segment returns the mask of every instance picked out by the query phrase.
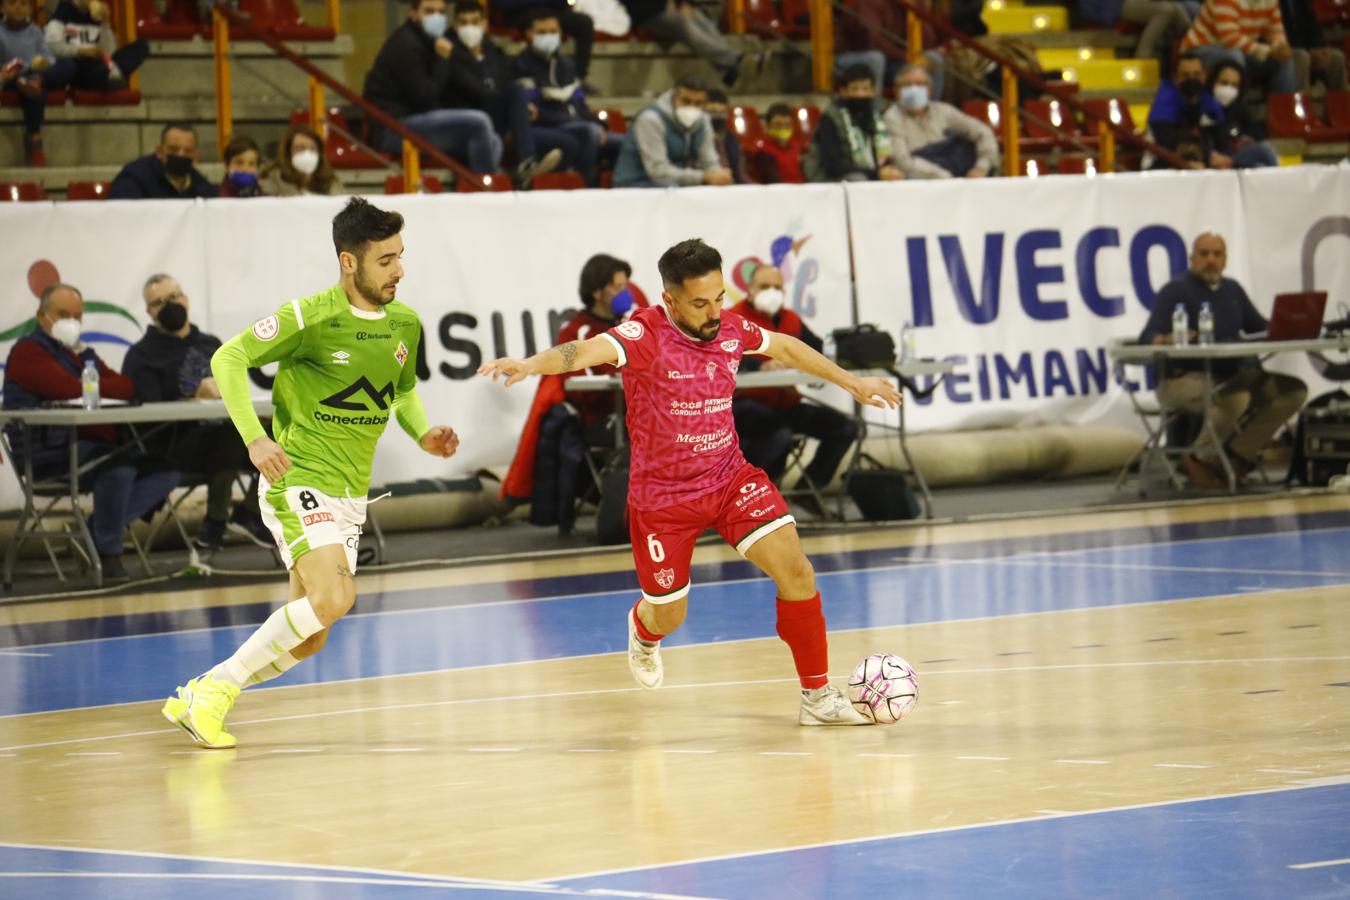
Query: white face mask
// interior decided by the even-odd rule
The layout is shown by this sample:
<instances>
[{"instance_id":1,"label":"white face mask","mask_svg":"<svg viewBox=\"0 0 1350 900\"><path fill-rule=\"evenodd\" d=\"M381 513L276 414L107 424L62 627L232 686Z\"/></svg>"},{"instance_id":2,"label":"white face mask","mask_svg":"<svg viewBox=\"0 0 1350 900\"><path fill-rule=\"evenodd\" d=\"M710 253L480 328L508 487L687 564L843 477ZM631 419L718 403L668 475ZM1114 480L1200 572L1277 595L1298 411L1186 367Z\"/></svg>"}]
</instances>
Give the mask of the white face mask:
<instances>
[{"instance_id":1,"label":"white face mask","mask_svg":"<svg viewBox=\"0 0 1350 900\"><path fill-rule=\"evenodd\" d=\"M899 101L902 108L912 112L920 110L926 107L929 101L929 88L924 85L905 85L900 88L899 95Z\"/></svg>"},{"instance_id":2,"label":"white face mask","mask_svg":"<svg viewBox=\"0 0 1350 900\"><path fill-rule=\"evenodd\" d=\"M697 107L693 106L682 106L674 109L675 117L685 129L691 129L703 118L703 111Z\"/></svg>"},{"instance_id":3,"label":"white face mask","mask_svg":"<svg viewBox=\"0 0 1350 900\"><path fill-rule=\"evenodd\" d=\"M457 36L464 45L471 50L476 49L481 43L484 36L484 27L481 25L465 25L457 27L456 32Z\"/></svg>"},{"instance_id":4,"label":"white face mask","mask_svg":"<svg viewBox=\"0 0 1350 900\"><path fill-rule=\"evenodd\" d=\"M421 24L425 33L434 40L442 37L447 29L448 23L448 18L445 13L436 12L423 15L421 19Z\"/></svg>"},{"instance_id":5,"label":"white face mask","mask_svg":"<svg viewBox=\"0 0 1350 900\"><path fill-rule=\"evenodd\" d=\"M297 171L305 175L312 175L320 165L320 157L317 151L306 149L297 151L291 156L291 164Z\"/></svg>"},{"instance_id":6,"label":"white face mask","mask_svg":"<svg viewBox=\"0 0 1350 900\"><path fill-rule=\"evenodd\" d=\"M79 345L82 329L81 321L71 318L56 320L51 326L51 336L67 348L73 349Z\"/></svg>"},{"instance_id":7,"label":"white face mask","mask_svg":"<svg viewBox=\"0 0 1350 900\"><path fill-rule=\"evenodd\" d=\"M1238 98L1239 90L1236 85L1216 85L1213 92L1215 97L1222 106L1228 107Z\"/></svg>"},{"instance_id":8,"label":"white face mask","mask_svg":"<svg viewBox=\"0 0 1350 900\"><path fill-rule=\"evenodd\" d=\"M542 56L550 56L558 50L561 44L561 34L557 33L536 34L531 41L531 45L535 52Z\"/></svg>"},{"instance_id":9,"label":"white face mask","mask_svg":"<svg viewBox=\"0 0 1350 900\"><path fill-rule=\"evenodd\" d=\"M753 306L762 313L771 317L775 315L782 309L785 299L784 291L771 287L760 290L753 298Z\"/></svg>"}]
</instances>

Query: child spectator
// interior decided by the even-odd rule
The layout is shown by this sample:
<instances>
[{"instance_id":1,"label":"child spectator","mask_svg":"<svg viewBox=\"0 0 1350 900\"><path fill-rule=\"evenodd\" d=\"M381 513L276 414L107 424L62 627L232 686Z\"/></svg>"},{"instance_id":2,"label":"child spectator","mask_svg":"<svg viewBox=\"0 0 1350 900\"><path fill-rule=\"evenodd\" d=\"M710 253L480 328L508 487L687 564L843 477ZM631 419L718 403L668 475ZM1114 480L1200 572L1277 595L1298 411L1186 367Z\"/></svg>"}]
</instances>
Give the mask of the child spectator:
<instances>
[{"instance_id":1,"label":"child spectator","mask_svg":"<svg viewBox=\"0 0 1350 900\"><path fill-rule=\"evenodd\" d=\"M901 180L905 176L895 163L889 130L877 110L872 71L865 65L859 64L847 68L837 80L835 101L826 109L814 133L811 146L803 160L803 173L814 182L885 180Z\"/></svg>"},{"instance_id":2,"label":"child spectator","mask_svg":"<svg viewBox=\"0 0 1350 900\"><path fill-rule=\"evenodd\" d=\"M74 88L86 90L114 90L125 86L126 78L139 68L149 54L149 44L141 39L114 50L113 30L104 26L110 15L109 5L103 0L60 0L46 25L46 40L56 58L71 61L74 67L69 80Z\"/></svg>"},{"instance_id":3,"label":"child spectator","mask_svg":"<svg viewBox=\"0 0 1350 900\"><path fill-rule=\"evenodd\" d=\"M46 165L43 148L41 131L45 116L46 91L62 73L44 39L43 32L31 21L32 11L30 0L3 0L3 21L0 25L0 88L17 91L24 121L24 148L26 165L37 167Z\"/></svg>"},{"instance_id":4,"label":"child spectator","mask_svg":"<svg viewBox=\"0 0 1350 900\"><path fill-rule=\"evenodd\" d=\"M347 193L346 187L337 176L323 151L323 143L318 133L306 125L296 125L291 127L280 146L277 159L263 168L261 175L261 187L264 194L275 196L326 195L339 195Z\"/></svg>"},{"instance_id":5,"label":"child spectator","mask_svg":"<svg viewBox=\"0 0 1350 900\"><path fill-rule=\"evenodd\" d=\"M752 158L753 171L760 182L764 184L785 183L798 184L806 182L801 167L801 157L804 151L803 140L795 125L795 120L791 109L785 104L779 103L771 106L765 116L765 139L757 143Z\"/></svg>"},{"instance_id":6,"label":"child spectator","mask_svg":"<svg viewBox=\"0 0 1350 900\"><path fill-rule=\"evenodd\" d=\"M1229 158L1233 168L1277 166L1279 162L1275 149L1267 142L1265 124L1256 118L1242 99L1244 91L1244 73L1241 67L1230 61L1222 61L1214 68L1209 77L1209 91L1224 111L1224 122L1216 129L1215 142L1216 149Z\"/></svg>"},{"instance_id":7,"label":"child spectator","mask_svg":"<svg viewBox=\"0 0 1350 900\"><path fill-rule=\"evenodd\" d=\"M261 196L262 192L258 175L261 155L257 143L247 136L234 136L227 144L222 154L222 158L225 164L225 177L220 186L220 196L242 198Z\"/></svg>"}]
</instances>

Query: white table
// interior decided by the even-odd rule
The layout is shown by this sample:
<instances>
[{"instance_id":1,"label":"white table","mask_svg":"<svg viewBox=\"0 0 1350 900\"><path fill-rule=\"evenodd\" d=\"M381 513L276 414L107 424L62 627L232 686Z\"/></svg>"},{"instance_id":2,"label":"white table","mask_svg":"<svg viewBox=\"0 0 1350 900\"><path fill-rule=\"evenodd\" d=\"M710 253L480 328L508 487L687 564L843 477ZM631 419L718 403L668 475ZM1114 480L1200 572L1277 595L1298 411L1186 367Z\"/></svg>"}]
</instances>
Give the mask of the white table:
<instances>
[{"instance_id":1,"label":"white table","mask_svg":"<svg viewBox=\"0 0 1350 900\"><path fill-rule=\"evenodd\" d=\"M39 427L66 427L70 429L69 462L66 485L73 509L79 511L79 478L106 461L107 457L92 460L81 467L78 461L76 431L80 426L125 425L132 429L134 442L140 443L144 438L135 431L137 425L156 425L147 434L174 423L228 419L229 415L223 400L183 400L139 405L111 403L96 410L86 410L77 405L17 410L0 410L0 427L16 422L25 430L25 447L28 429ZM5 590L12 585L13 570L19 548L25 540L41 537L69 537L63 532L47 532L38 527L51 504L35 517L35 495L31 456L24 453L23 472L19 479L24 498L24 504L13 538L5 554L3 577ZM79 533L78 540L88 552L96 586L102 585L102 567L84 516L77 513L75 517ZM271 417L274 411L271 402L255 400L252 406L261 418ZM200 561L192 541L187 541L190 565L200 566Z\"/></svg>"}]
</instances>

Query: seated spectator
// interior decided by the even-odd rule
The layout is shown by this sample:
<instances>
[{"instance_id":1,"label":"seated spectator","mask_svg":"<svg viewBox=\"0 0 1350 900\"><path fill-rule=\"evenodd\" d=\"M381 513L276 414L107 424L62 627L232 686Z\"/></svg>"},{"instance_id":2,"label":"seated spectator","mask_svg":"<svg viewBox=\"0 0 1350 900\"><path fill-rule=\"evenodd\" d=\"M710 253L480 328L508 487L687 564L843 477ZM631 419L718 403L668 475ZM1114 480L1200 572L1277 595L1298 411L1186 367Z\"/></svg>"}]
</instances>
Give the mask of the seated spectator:
<instances>
[{"instance_id":1,"label":"seated spectator","mask_svg":"<svg viewBox=\"0 0 1350 900\"><path fill-rule=\"evenodd\" d=\"M786 104L779 103L770 106L765 115L765 139L755 145L752 161L755 177L763 184L786 183L799 184L804 182L801 158L804 151L804 140L796 127L793 112Z\"/></svg>"},{"instance_id":2,"label":"seated spectator","mask_svg":"<svg viewBox=\"0 0 1350 900\"><path fill-rule=\"evenodd\" d=\"M107 366L92 348L80 341L84 301L78 288L57 282L42 291L36 318L38 327L12 345L6 364L3 391L3 409L32 409L54 401L75 401L83 396L82 372L91 360L99 371L101 397L129 401L135 397L131 381ZM129 442L119 441L116 429L110 426L81 427L75 437L77 458L81 466L98 459L103 461L80 478L80 489L93 494L93 512L88 525L106 580L125 580L128 576L122 561L125 527L155 509L178 483L178 474L129 448ZM67 427L27 429L30 441L23 440L24 430L10 424L10 438L18 466L31 459L34 477L42 481L62 477L69 471L71 432Z\"/></svg>"},{"instance_id":3,"label":"seated spectator","mask_svg":"<svg viewBox=\"0 0 1350 900\"><path fill-rule=\"evenodd\" d=\"M464 161L475 173L488 174L499 170L502 157L502 139L494 132L491 118L479 108L443 108L449 82L455 71L451 59L456 47L447 34L448 24L446 0L412 0L408 19L388 35L365 79L363 94L367 100L448 155ZM400 154L403 140L396 134L373 123L371 143L388 154Z\"/></svg>"},{"instance_id":4,"label":"seated spectator","mask_svg":"<svg viewBox=\"0 0 1350 900\"><path fill-rule=\"evenodd\" d=\"M1111 28L1122 22L1143 26L1133 55L1140 58L1160 59L1169 51L1173 43L1185 35L1191 24L1191 15L1183 3L1176 0L1077 0L1077 10L1084 19L1102 27Z\"/></svg>"},{"instance_id":5,"label":"seated spectator","mask_svg":"<svg viewBox=\"0 0 1350 900\"><path fill-rule=\"evenodd\" d=\"M803 160L803 171L808 181L817 182L883 180L899 180L905 177L895 162L889 132L876 107L875 88L870 70L865 66L855 65L846 70L838 79L835 99L825 111L814 133L811 145Z\"/></svg>"},{"instance_id":6,"label":"seated spectator","mask_svg":"<svg viewBox=\"0 0 1350 900\"><path fill-rule=\"evenodd\" d=\"M1321 81L1327 90L1343 90L1347 89L1346 62L1344 50L1329 45L1312 4L1303 0L1280 0L1282 17L1289 42L1293 49L1296 83L1306 89L1314 81Z\"/></svg>"},{"instance_id":7,"label":"seated spectator","mask_svg":"<svg viewBox=\"0 0 1350 900\"><path fill-rule=\"evenodd\" d=\"M530 138L537 147L560 152L562 168L578 172L589 187L598 186L598 169L602 151L609 138L587 105L579 71L571 59L560 51L562 32L560 19L554 9L539 9L530 14L525 47L513 60L512 76L526 101L532 125L529 129ZM612 140L616 146L610 156L616 155L619 139L616 135Z\"/></svg>"},{"instance_id":8,"label":"seated spectator","mask_svg":"<svg viewBox=\"0 0 1350 900\"><path fill-rule=\"evenodd\" d=\"M246 136L235 136L228 142L221 156L225 164L225 178L220 187L220 196L242 198L261 196L262 192L258 176L261 154L256 142Z\"/></svg>"},{"instance_id":9,"label":"seated spectator","mask_svg":"<svg viewBox=\"0 0 1350 900\"><path fill-rule=\"evenodd\" d=\"M492 6L506 15L507 20L528 30L538 12L551 12L560 25L560 31L573 39L575 52L574 57L577 78L584 83L588 77L594 43L595 25L590 15L569 0L493 0Z\"/></svg>"},{"instance_id":10,"label":"seated spectator","mask_svg":"<svg viewBox=\"0 0 1350 900\"><path fill-rule=\"evenodd\" d=\"M1249 83L1261 84L1267 92L1293 93L1298 87L1292 56L1292 49L1285 34L1278 0L1206 0L1182 42L1182 51L1196 51L1208 69L1224 58L1244 67Z\"/></svg>"},{"instance_id":11,"label":"seated spectator","mask_svg":"<svg viewBox=\"0 0 1350 900\"><path fill-rule=\"evenodd\" d=\"M684 44L697 55L707 60L717 71L724 86L730 89L739 78L745 55L732 48L714 21L689 0L620 0L630 15L634 29L645 30L664 44ZM757 58L762 63L766 57L761 55Z\"/></svg>"},{"instance_id":12,"label":"seated spectator","mask_svg":"<svg viewBox=\"0 0 1350 900\"><path fill-rule=\"evenodd\" d=\"M663 94L650 106L638 113L623 140L615 167L613 183L615 187L655 187L732 184L732 173L720 165L715 145L715 135L704 111L708 94L702 82L689 76L681 76L673 89Z\"/></svg>"},{"instance_id":13,"label":"seated spectator","mask_svg":"<svg viewBox=\"0 0 1350 900\"><path fill-rule=\"evenodd\" d=\"M1219 168L1231 168L1231 160L1222 152L1215 154L1215 144L1225 120L1224 109L1205 87L1205 68L1201 55L1194 50L1181 53L1176 63L1172 80L1160 82L1150 109L1148 124L1153 140L1162 147L1175 151L1188 160L1193 168L1202 168L1209 164ZM1166 165L1158 161L1154 167Z\"/></svg>"},{"instance_id":14,"label":"seated spectator","mask_svg":"<svg viewBox=\"0 0 1350 900\"><path fill-rule=\"evenodd\" d=\"M621 321L634 309L635 300L629 285L631 266L625 261L606 254L596 254L586 261L580 273L578 292L582 307L559 332L555 346L575 340L585 340L608 330ZM589 430L604 426L607 417L618 409L614 393L590 391L568 394L568 400L579 412L584 427ZM586 374L603 375L617 374L616 367L605 365L588 369Z\"/></svg>"},{"instance_id":15,"label":"seated spectator","mask_svg":"<svg viewBox=\"0 0 1350 900\"><path fill-rule=\"evenodd\" d=\"M307 125L294 125L288 131L279 148L278 158L263 168L260 181L262 192L270 196L341 195L347 193L347 189L335 172L324 151L323 141L319 134Z\"/></svg>"},{"instance_id":16,"label":"seated spectator","mask_svg":"<svg viewBox=\"0 0 1350 900\"><path fill-rule=\"evenodd\" d=\"M729 99L725 91L717 89L709 90L705 110L713 129L716 149L721 167L731 172L734 183L739 184L749 183L745 168L744 160L738 135L728 127Z\"/></svg>"},{"instance_id":17,"label":"seated spectator","mask_svg":"<svg viewBox=\"0 0 1350 900\"><path fill-rule=\"evenodd\" d=\"M194 127L188 124L169 124L162 128L160 142L154 152L127 163L112 181L109 192L109 199L148 199L207 198L219 196L219 189L208 181L195 167L197 156L197 139Z\"/></svg>"},{"instance_id":18,"label":"seated spectator","mask_svg":"<svg viewBox=\"0 0 1350 900\"><path fill-rule=\"evenodd\" d=\"M162 273L150 276L143 288L146 311L152 323L143 338L127 351L122 373L131 381L138 400L148 403L195 399L221 399L210 369L211 356L223 343L217 337L204 333L189 321L190 300L173 277ZM234 482L241 472L254 472L246 448L231 422L185 422L160 433L152 446L179 471L203 477L207 485L207 510L203 525L194 542L203 549L222 548L227 524L263 547L271 548L273 541L260 516L256 492L249 492L230 518L231 494Z\"/></svg>"},{"instance_id":19,"label":"seated spectator","mask_svg":"<svg viewBox=\"0 0 1350 900\"><path fill-rule=\"evenodd\" d=\"M42 137L47 89L61 85L52 83L53 79L62 80L62 73L44 39L43 31L31 21L32 11L30 0L2 0L3 21L0 25L0 89L15 90L18 94L23 117L25 165L39 167L46 165Z\"/></svg>"},{"instance_id":20,"label":"seated spectator","mask_svg":"<svg viewBox=\"0 0 1350 900\"><path fill-rule=\"evenodd\" d=\"M1210 74L1209 90L1224 111L1224 122L1215 131L1215 153L1211 154L1211 166L1215 163L1214 156L1226 156L1234 169L1279 165L1278 155L1266 138L1265 124L1254 116L1242 98L1244 91L1243 70L1232 61L1221 61Z\"/></svg>"},{"instance_id":21,"label":"seated spectator","mask_svg":"<svg viewBox=\"0 0 1350 900\"><path fill-rule=\"evenodd\" d=\"M900 72L896 80L897 102L884 114L896 163L906 178L935 179L958 177L986 177L999 165L999 152L995 135L988 126L951 105L931 99L931 81L927 69L919 65L907 65Z\"/></svg>"},{"instance_id":22,"label":"seated spectator","mask_svg":"<svg viewBox=\"0 0 1350 900\"><path fill-rule=\"evenodd\" d=\"M790 452L798 434L818 439L818 446L795 489L810 486L821 489L828 485L857 437L858 429L854 419L831 407L804 401L796 387L736 390L733 401L733 412L742 450L750 464L759 466L777 483L782 479ZM773 265L760 265L753 271L746 298L732 307L732 311L761 327L796 337L820 353L823 343L793 310L785 308L784 280L780 270ZM781 362L746 355L741 364L741 372L785 369ZM822 513L813 497L804 503L818 515Z\"/></svg>"},{"instance_id":23,"label":"seated spectator","mask_svg":"<svg viewBox=\"0 0 1350 900\"><path fill-rule=\"evenodd\" d=\"M150 53L150 45L144 40L137 40L116 49L114 31L110 24L111 8L104 0L60 0L46 25L46 40L57 60L70 60L69 85L84 90L111 90L125 87L127 78L141 66Z\"/></svg>"},{"instance_id":24,"label":"seated spectator","mask_svg":"<svg viewBox=\"0 0 1350 900\"><path fill-rule=\"evenodd\" d=\"M1307 394L1306 384L1294 377L1265 371L1256 357L1213 360L1210 365L1217 395L1208 406L1208 414L1239 479L1254 470L1260 453L1270 442L1277 430L1302 406ZM1237 281L1222 277L1226 262L1226 245L1223 237L1207 231L1196 238L1192 248L1189 271L1165 285L1158 293L1149 319L1140 335L1139 343L1170 344L1172 340L1172 315L1179 304L1186 310L1192 337L1195 333L1202 304L1208 303L1213 314L1215 342L1238 342L1242 335L1264 331L1268 325ZM1198 415L1206 412L1205 394L1210 388L1203 360L1168 360L1157 388L1158 401L1166 407ZM1183 457L1183 466L1190 480L1198 487L1219 488L1228 486L1207 433L1200 437L1196 453Z\"/></svg>"}]
</instances>

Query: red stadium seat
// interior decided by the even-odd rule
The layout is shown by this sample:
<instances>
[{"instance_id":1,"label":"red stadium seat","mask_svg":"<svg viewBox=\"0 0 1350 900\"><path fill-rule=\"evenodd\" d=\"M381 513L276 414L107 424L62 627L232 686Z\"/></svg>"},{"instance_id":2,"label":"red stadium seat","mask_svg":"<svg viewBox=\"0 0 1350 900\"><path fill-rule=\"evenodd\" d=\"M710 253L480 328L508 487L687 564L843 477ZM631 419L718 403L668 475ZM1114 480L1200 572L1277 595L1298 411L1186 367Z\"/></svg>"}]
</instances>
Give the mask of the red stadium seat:
<instances>
[{"instance_id":1,"label":"red stadium seat","mask_svg":"<svg viewBox=\"0 0 1350 900\"><path fill-rule=\"evenodd\" d=\"M441 181L436 177L429 175L423 175L421 187L418 193L435 194L443 193L445 189ZM387 176L385 183L385 194L388 195L404 193L404 180L401 174Z\"/></svg>"},{"instance_id":2,"label":"red stadium seat","mask_svg":"<svg viewBox=\"0 0 1350 900\"><path fill-rule=\"evenodd\" d=\"M595 112L600 123L610 134L623 134L627 132L627 123L623 113L616 109L601 109Z\"/></svg>"},{"instance_id":3,"label":"red stadium seat","mask_svg":"<svg viewBox=\"0 0 1350 900\"><path fill-rule=\"evenodd\" d=\"M1053 174L1055 170L1047 159L1039 158L1029 158L1022 160L1021 165L1022 173L1028 177L1037 177L1043 175Z\"/></svg>"},{"instance_id":4,"label":"red stadium seat","mask_svg":"<svg viewBox=\"0 0 1350 900\"><path fill-rule=\"evenodd\" d=\"M996 101L988 100L972 99L964 102L963 111L968 115L989 126L1001 138L1001 105Z\"/></svg>"},{"instance_id":5,"label":"red stadium seat","mask_svg":"<svg viewBox=\"0 0 1350 900\"><path fill-rule=\"evenodd\" d=\"M1061 174L1075 174L1096 175L1098 171L1096 159L1092 157L1074 156L1062 156L1059 161L1057 171Z\"/></svg>"},{"instance_id":6,"label":"red stadium seat","mask_svg":"<svg viewBox=\"0 0 1350 900\"><path fill-rule=\"evenodd\" d=\"M754 146L755 142L764 139L763 127L757 112L753 107L743 106L731 106L728 112L728 126L736 135L742 147L748 151Z\"/></svg>"},{"instance_id":7,"label":"red stadium seat","mask_svg":"<svg viewBox=\"0 0 1350 900\"><path fill-rule=\"evenodd\" d=\"M74 101L75 105L94 106L133 106L141 104L142 96L139 90L124 88L113 90L89 90L75 89L74 94Z\"/></svg>"},{"instance_id":8,"label":"red stadium seat","mask_svg":"<svg viewBox=\"0 0 1350 900\"><path fill-rule=\"evenodd\" d=\"M814 133L821 116L821 111L819 107L812 104L806 104L800 107L794 108L793 113L795 128L802 136L804 140L809 141Z\"/></svg>"},{"instance_id":9,"label":"red stadium seat","mask_svg":"<svg viewBox=\"0 0 1350 900\"><path fill-rule=\"evenodd\" d=\"M253 24L261 30L270 32L283 40L306 41L332 41L337 33L330 27L305 24L293 0L239 0L239 11L252 19Z\"/></svg>"},{"instance_id":10,"label":"red stadium seat","mask_svg":"<svg viewBox=\"0 0 1350 900\"><path fill-rule=\"evenodd\" d=\"M191 40L200 35L209 34L210 23L201 21L196 0L165 0L164 13L160 13L154 0L135 0L136 29L138 37L148 40Z\"/></svg>"},{"instance_id":11,"label":"red stadium seat","mask_svg":"<svg viewBox=\"0 0 1350 900\"><path fill-rule=\"evenodd\" d=\"M65 89L48 91L45 102L46 107L65 105L69 95ZM18 107L20 97L17 91L11 90L0 91L0 106L9 107Z\"/></svg>"},{"instance_id":12,"label":"red stadium seat","mask_svg":"<svg viewBox=\"0 0 1350 900\"><path fill-rule=\"evenodd\" d=\"M345 135L352 133L352 129L343 112L338 107L330 107L327 111L327 120L333 127L328 129L326 140L327 156L335 169L356 169L385 168L388 164L388 160L361 147Z\"/></svg>"},{"instance_id":13,"label":"red stadium seat","mask_svg":"<svg viewBox=\"0 0 1350 900\"><path fill-rule=\"evenodd\" d=\"M1339 130L1344 135L1350 135L1350 91L1344 90L1327 90L1324 99L1326 118L1331 127Z\"/></svg>"},{"instance_id":14,"label":"red stadium seat","mask_svg":"<svg viewBox=\"0 0 1350 900\"><path fill-rule=\"evenodd\" d=\"M1085 107L1113 124L1132 132L1138 134L1139 130L1135 123L1128 103L1124 98L1093 98L1082 100ZM1088 120L1087 127L1091 132L1096 130L1095 120Z\"/></svg>"},{"instance_id":15,"label":"red stadium seat","mask_svg":"<svg viewBox=\"0 0 1350 900\"><path fill-rule=\"evenodd\" d=\"M1343 141L1347 138L1344 130L1327 125L1317 118L1309 94L1292 94L1270 93L1267 98L1267 128L1272 138L1301 138L1309 142Z\"/></svg>"},{"instance_id":16,"label":"red stadium seat","mask_svg":"<svg viewBox=\"0 0 1350 900\"><path fill-rule=\"evenodd\" d=\"M509 176L504 171L481 176L487 183L487 191L494 192L509 192L513 190L513 186ZM455 191L459 193L476 193L483 192L483 188L471 184L465 179L456 178Z\"/></svg>"},{"instance_id":17,"label":"red stadium seat","mask_svg":"<svg viewBox=\"0 0 1350 900\"><path fill-rule=\"evenodd\" d=\"M571 190L584 189L586 185L581 175L577 172L568 171L564 172L554 172L537 175L532 182L532 190Z\"/></svg>"},{"instance_id":18,"label":"red stadium seat","mask_svg":"<svg viewBox=\"0 0 1350 900\"><path fill-rule=\"evenodd\" d=\"M1069 147L1086 145L1096 146L1097 136L1084 134L1071 109L1059 100L1028 100L1023 105L1022 124L1026 135L1020 142L1023 147L1033 151L1054 146Z\"/></svg>"},{"instance_id":19,"label":"red stadium seat","mask_svg":"<svg viewBox=\"0 0 1350 900\"><path fill-rule=\"evenodd\" d=\"M67 184L66 200L74 201L103 200L107 198L111 183L106 181L73 181Z\"/></svg>"},{"instance_id":20,"label":"red stadium seat","mask_svg":"<svg viewBox=\"0 0 1350 900\"><path fill-rule=\"evenodd\" d=\"M45 189L40 183L32 182L0 182L0 202L16 202L39 201L48 199Z\"/></svg>"}]
</instances>

